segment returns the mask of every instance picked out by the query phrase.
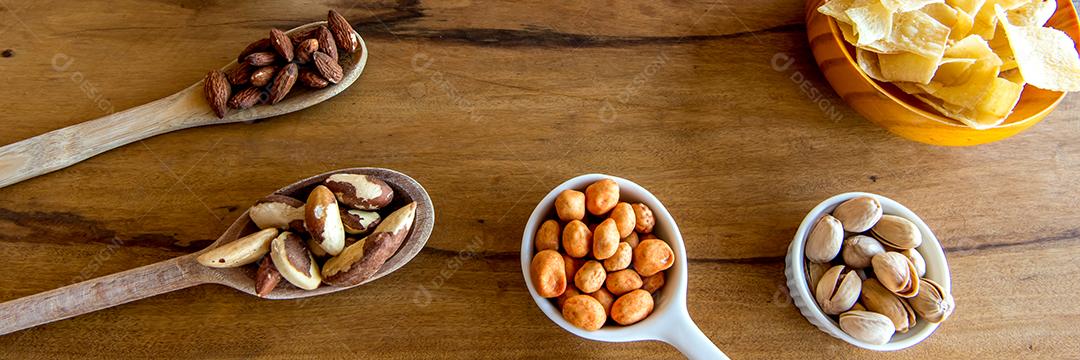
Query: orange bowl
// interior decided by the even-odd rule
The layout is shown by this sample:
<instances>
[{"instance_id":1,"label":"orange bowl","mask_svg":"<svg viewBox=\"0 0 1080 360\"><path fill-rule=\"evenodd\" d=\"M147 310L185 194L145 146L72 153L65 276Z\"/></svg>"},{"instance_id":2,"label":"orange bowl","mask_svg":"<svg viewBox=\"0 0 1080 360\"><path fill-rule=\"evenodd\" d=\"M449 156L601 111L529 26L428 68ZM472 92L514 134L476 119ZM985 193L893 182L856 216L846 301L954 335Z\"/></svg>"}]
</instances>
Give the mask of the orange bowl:
<instances>
[{"instance_id":1,"label":"orange bowl","mask_svg":"<svg viewBox=\"0 0 1080 360\"><path fill-rule=\"evenodd\" d=\"M983 130L977 130L942 115L892 84L875 81L863 73L855 60L854 47L844 41L842 34L834 19L816 11L827 0L808 0L806 4L807 34L812 52L819 67L835 91L856 111L876 124L901 137L928 144L950 146L967 146L988 143L1008 138L1030 127L1045 118L1064 98L1065 92L1049 91L1025 85L1022 95L1012 114L999 126ZM1080 37L1077 14L1070 0L1058 0L1058 8L1046 25L1064 31L1076 42Z\"/></svg>"}]
</instances>

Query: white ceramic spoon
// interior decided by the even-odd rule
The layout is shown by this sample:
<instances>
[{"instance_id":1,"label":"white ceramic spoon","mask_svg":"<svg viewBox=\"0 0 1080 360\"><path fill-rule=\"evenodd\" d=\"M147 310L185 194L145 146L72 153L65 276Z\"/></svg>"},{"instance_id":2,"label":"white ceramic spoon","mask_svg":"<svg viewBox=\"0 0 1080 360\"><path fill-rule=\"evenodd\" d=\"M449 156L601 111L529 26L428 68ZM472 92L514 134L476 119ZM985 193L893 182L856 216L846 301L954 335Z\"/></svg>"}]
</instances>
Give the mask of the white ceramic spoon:
<instances>
[{"instance_id":1,"label":"white ceramic spoon","mask_svg":"<svg viewBox=\"0 0 1080 360\"><path fill-rule=\"evenodd\" d=\"M586 174L568 180L550 191L534 210L525 228L521 248L521 265L526 284L534 301L550 319L565 330L586 339L610 342L622 342L655 340L667 343L675 347L690 359L729 359L724 353L705 336L689 316L686 304L688 282L686 253L683 239L676 223L662 203L646 189L628 180L603 174ZM578 328L565 320L552 300L540 297L536 292L529 276L529 265L535 252L534 237L539 227L546 219L555 218L554 201L558 194L567 189L584 190L589 184L605 178L615 180L620 188L620 201L644 203L651 208L657 221L653 233L660 238L666 240L676 255L676 262L667 272L666 282L656 299L653 313L640 322L629 326L608 325L596 331L589 331Z\"/></svg>"}]
</instances>

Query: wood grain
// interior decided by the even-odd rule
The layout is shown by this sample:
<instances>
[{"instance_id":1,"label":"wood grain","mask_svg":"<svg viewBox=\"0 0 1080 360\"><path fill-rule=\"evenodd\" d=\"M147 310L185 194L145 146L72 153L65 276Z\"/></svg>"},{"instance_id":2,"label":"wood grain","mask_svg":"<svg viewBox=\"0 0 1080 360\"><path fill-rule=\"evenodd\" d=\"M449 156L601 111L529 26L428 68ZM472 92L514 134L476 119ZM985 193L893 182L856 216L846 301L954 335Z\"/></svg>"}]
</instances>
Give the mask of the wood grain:
<instances>
[{"instance_id":1,"label":"wood grain","mask_svg":"<svg viewBox=\"0 0 1080 360\"><path fill-rule=\"evenodd\" d=\"M426 249L400 271L360 288L306 300L265 301L219 286L199 286L0 337L0 357L169 358L210 357L420 357L487 358L500 357L677 358L674 349L658 343L607 344L581 340L552 325L532 303L523 284L517 251L523 226L535 203L554 185L581 173L603 172L631 179L658 195L679 222L689 253L689 311L705 333L733 358L1074 358L1080 351L1080 268L1073 257L1080 249L1080 142L1080 99L1072 93L1046 120L1010 140L971 148L936 148L898 138L857 115L829 88L810 55L801 1L650 3L445 1L321 2L265 1L257 3L129 0L50 3L9 0L0 12L0 46L14 51L1 59L2 145L165 97L232 59L238 50L273 27L286 28L324 18L328 8L339 9L367 40L371 53L366 72L352 87L330 101L299 112L253 123L188 129L133 143L63 170L0 189L0 256L9 271L0 272L0 300L8 300L197 251L214 239L257 198L299 178L337 168L372 165L400 170L419 180L430 194L439 218ZM800 316L785 294L782 256L804 214L825 197L856 189L883 194L918 212L944 242L952 269L958 312L927 341L906 351L882 354L855 349L818 331ZM795 59L790 68L777 72L770 63L777 53Z\"/></svg>"}]
</instances>

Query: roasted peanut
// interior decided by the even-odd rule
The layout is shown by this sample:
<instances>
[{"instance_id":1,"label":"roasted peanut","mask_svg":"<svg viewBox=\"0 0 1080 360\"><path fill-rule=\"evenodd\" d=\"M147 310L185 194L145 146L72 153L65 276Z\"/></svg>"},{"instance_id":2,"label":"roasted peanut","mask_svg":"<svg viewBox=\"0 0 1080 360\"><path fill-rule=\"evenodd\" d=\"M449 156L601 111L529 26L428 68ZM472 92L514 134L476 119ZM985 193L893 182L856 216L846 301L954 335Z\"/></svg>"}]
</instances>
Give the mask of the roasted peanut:
<instances>
[{"instance_id":1,"label":"roasted peanut","mask_svg":"<svg viewBox=\"0 0 1080 360\"><path fill-rule=\"evenodd\" d=\"M562 308L565 302L570 298L577 295L583 294L573 286L568 286L563 293L557 297L557 302L560 308Z\"/></svg>"},{"instance_id":2,"label":"roasted peanut","mask_svg":"<svg viewBox=\"0 0 1080 360\"><path fill-rule=\"evenodd\" d=\"M564 227L562 235L562 245L567 254L575 258L582 258L588 255L592 247L592 233L583 222L576 220L572 220Z\"/></svg>"},{"instance_id":3,"label":"roasted peanut","mask_svg":"<svg viewBox=\"0 0 1080 360\"><path fill-rule=\"evenodd\" d=\"M650 293L644 290L638 289L621 296L613 303L611 310L611 318L621 325L631 325L647 317L653 310L654 304L653 299Z\"/></svg>"},{"instance_id":4,"label":"roasted peanut","mask_svg":"<svg viewBox=\"0 0 1080 360\"><path fill-rule=\"evenodd\" d=\"M639 238L641 241L653 239L660 239L652 233L650 232L646 233L644 233L639 236Z\"/></svg>"},{"instance_id":5,"label":"roasted peanut","mask_svg":"<svg viewBox=\"0 0 1080 360\"><path fill-rule=\"evenodd\" d=\"M615 220L621 238L625 238L635 231L636 219L635 213L632 207L629 203L621 202L614 207L609 218Z\"/></svg>"},{"instance_id":6,"label":"roasted peanut","mask_svg":"<svg viewBox=\"0 0 1080 360\"><path fill-rule=\"evenodd\" d=\"M675 260L673 251L667 243L658 239L643 240L634 250L633 266L640 275L645 276L650 276L669 268L674 264Z\"/></svg>"},{"instance_id":7,"label":"roasted peanut","mask_svg":"<svg viewBox=\"0 0 1080 360\"><path fill-rule=\"evenodd\" d=\"M599 301L604 308L606 314L610 314L611 307L615 300L614 295L609 292L606 288L601 288L595 292L588 294L594 298Z\"/></svg>"},{"instance_id":8,"label":"roasted peanut","mask_svg":"<svg viewBox=\"0 0 1080 360\"><path fill-rule=\"evenodd\" d=\"M593 256L599 260L604 260L614 255L620 242L620 238L615 220L609 218L600 223L596 228L593 234Z\"/></svg>"},{"instance_id":9,"label":"roasted peanut","mask_svg":"<svg viewBox=\"0 0 1080 360\"><path fill-rule=\"evenodd\" d=\"M600 329L606 321L607 317L603 306L598 300L588 295L578 295L568 299L564 303L562 309L562 313L565 319L572 324L580 328L590 331Z\"/></svg>"},{"instance_id":10,"label":"roasted peanut","mask_svg":"<svg viewBox=\"0 0 1080 360\"><path fill-rule=\"evenodd\" d=\"M619 186L614 180L608 179L604 179L593 183L586 188L585 195L585 201L587 210L594 215L601 215L605 214L613 208L618 203L619 195Z\"/></svg>"},{"instance_id":11,"label":"roasted peanut","mask_svg":"<svg viewBox=\"0 0 1080 360\"><path fill-rule=\"evenodd\" d=\"M635 230L642 233L651 233L655 224L655 218L650 208L646 205L642 203L637 203L632 205L632 209L634 210L635 218Z\"/></svg>"},{"instance_id":12,"label":"roasted peanut","mask_svg":"<svg viewBox=\"0 0 1080 360\"><path fill-rule=\"evenodd\" d=\"M614 255L604 260L603 264L606 271L611 272L626 269L632 261L633 253L632 247L627 242L620 242Z\"/></svg>"},{"instance_id":13,"label":"roasted peanut","mask_svg":"<svg viewBox=\"0 0 1080 360\"><path fill-rule=\"evenodd\" d=\"M638 273L631 269L625 269L608 274L606 281L606 288L614 295L619 296L634 290L641 288L643 284L642 279Z\"/></svg>"},{"instance_id":14,"label":"roasted peanut","mask_svg":"<svg viewBox=\"0 0 1080 360\"><path fill-rule=\"evenodd\" d=\"M621 241L626 243L630 245L631 248L636 248L640 241L640 238L637 232L632 232L630 235L622 239Z\"/></svg>"},{"instance_id":15,"label":"roasted peanut","mask_svg":"<svg viewBox=\"0 0 1080 360\"><path fill-rule=\"evenodd\" d=\"M535 239L535 243L537 251L548 250L558 250L560 241L559 236L560 230L558 222L554 220L547 220L540 226Z\"/></svg>"},{"instance_id":16,"label":"roasted peanut","mask_svg":"<svg viewBox=\"0 0 1080 360\"><path fill-rule=\"evenodd\" d=\"M565 254L561 254L564 262L566 278L569 281L573 281L575 275L578 269L584 264L584 260L571 257Z\"/></svg>"},{"instance_id":17,"label":"roasted peanut","mask_svg":"<svg viewBox=\"0 0 1080 360\"><path fill-rule=\"evenodd\" d=\"M579 220L583 220L585 215L585 194L579 191L571 190L565 190L559 194L555 200L555 208L557 214L561 221Z\"/></svg>"},{"instance_id":18,"label":"roasted peanut","mask_svg":"<svg viewBox=\"0 0 1080 360\"><path fill-rule=\"evenodd\" d=\"M537 253L532 260L530 267L530 273L532 280L537 292L541 297L548 298L556 297L562 294L565 290L567 286L567 280L565 276L565 267L563 263L562 256L557 252L553 250L544 250Z\"/></svg>"},{"instance_id":19,"label":"roasted peanut","mask_svg":"<svg viewBox=\"0 0 1080 360\"><path fill-rule=\"evenodd\" d=\"M665 272L661 271L653 275L643 278L642 281L643 281L642 288L650 293L654 293L662 287L665 283Z\"/></svg>"},{"instance_id":20,"label":"roasted peanut","mask_svg":"<svg viewBox=\"0 0 1080 360\"><path fill-rule=\"evenodd\" d=\"M592 293L604 286L606 278L606 273L602 265L598 262L593 260L589 260L576 272L574 279L574 283L580 291L587 293Z\"/></svg>"}]
</instances>

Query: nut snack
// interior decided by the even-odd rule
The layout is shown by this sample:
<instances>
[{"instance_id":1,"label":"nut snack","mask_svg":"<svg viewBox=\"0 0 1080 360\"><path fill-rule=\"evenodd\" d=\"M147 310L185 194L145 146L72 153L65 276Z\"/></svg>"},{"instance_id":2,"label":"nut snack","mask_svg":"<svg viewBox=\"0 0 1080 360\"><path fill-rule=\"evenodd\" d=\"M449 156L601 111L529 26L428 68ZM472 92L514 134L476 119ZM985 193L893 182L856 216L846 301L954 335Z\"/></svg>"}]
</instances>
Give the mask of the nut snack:
<instances>
[{"instance_id":1,"label":"nut snack","mask_svg":"<svg viewBox=\"0 0 1080 360\"><path fill-rule=\"evenodd\" d=\"M293 88L296 83L312 89L320 89L341 81L344 75L338 50L344 51L340 56L355 53L359 48L359 36L348 22L337 11L329 10L327 25L296 34L287 34L277 29L271 29L268 37L253 42L240 52L236 66L227 71L215 70L209 72L204 81L204 91L207 102L217 117L224 118L230 109L247 109L260 103L273 105L281 101ZM371 210L358 206L357 210Z\"/></svg>"},{"instance_id":2,"label":"nut snack","mask_svg":"<svg viewBox=\"0 0 1080 360\"><path fill-rule=\"evenodd\" d=\"M348 286L360 283L374 275L401 246L412 228L415 219L417 204L412 202L393 209L394 190L384 181L370 175L339 173L330 176L320 183L295 194L272 194L256 202L247 213L253 224L262 229L202 253L197 259L200 264L215 268L251 266L255 269L255 288L258 295L264 297L282 282L306 290L316 289L323 283L333 286ZM566 273L561 256L555 252L556 266L554 271L559 277Z\"/></svg>"},{"instance_id":3,"label":"nut snack","mask_svg":"<svg viewBox=\"0 0 1080 360\"><path fill-rule=\"evenodd\" d=\"M876 198L863 196L850 199L840 204L829 214L822 215L808 233L804 251L806 259L805 279L820 310L832 318L844 332L861 341L877 345L885 344L897 333L906 333L919 322L938 323L945 320L953 311L955 306L952 295L937 283L925 277L927 264L917 248L922 244L922 233L912 220L883 212L881 204Z\"/></svg>"},{"instance_id":4,"label":"nut snack","mask_svg":"<svg viewBox=\"0 0 1080 360\"><path fill-rule=\"evenodd\" d=\"M575 326L590 331L599 329L606 324L613 326L634 324L649 316L654 308L654 295L665 285L665 271L675 264L675 255L669 244L651 233L656 221L650 208L642 203L630 203L620 198L619 185L611 179L603 179L591 184L584 189L565 190L555 198L553 214L539 226L534 242L534 254L528 272L538 296L554 300L565 319Z\"/></svg>"}]
</instances>

